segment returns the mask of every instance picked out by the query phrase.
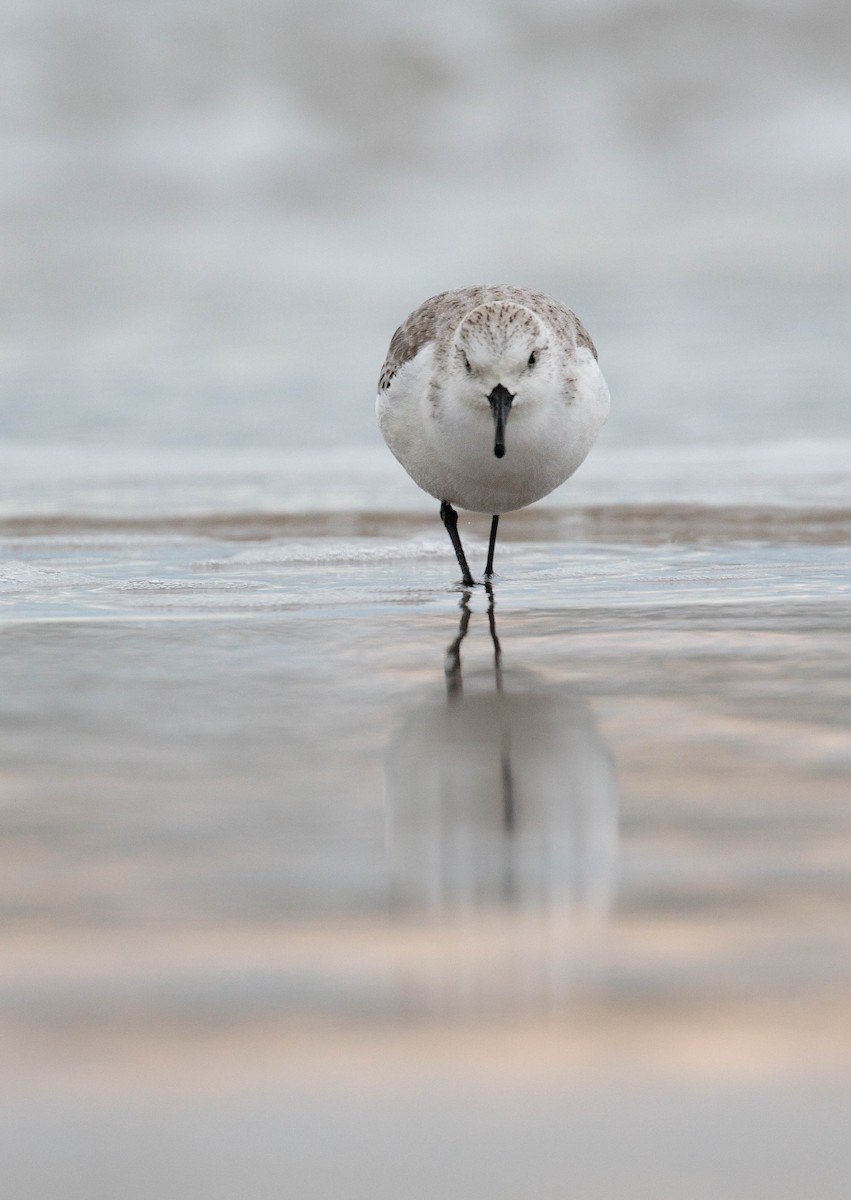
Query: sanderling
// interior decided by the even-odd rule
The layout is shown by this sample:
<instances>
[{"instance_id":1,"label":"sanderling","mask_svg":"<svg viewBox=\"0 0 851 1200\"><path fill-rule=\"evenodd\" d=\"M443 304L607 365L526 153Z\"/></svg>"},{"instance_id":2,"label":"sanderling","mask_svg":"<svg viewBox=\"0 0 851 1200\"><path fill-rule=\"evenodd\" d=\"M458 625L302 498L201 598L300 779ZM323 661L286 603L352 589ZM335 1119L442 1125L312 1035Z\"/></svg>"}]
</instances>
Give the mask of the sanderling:
<instances>
[{"instance_id":1,"label":"sanderling","mask_svg":"<svg viewBox=\"0 0 851 1200\"><path fill-rule=\"evenodd\" d=\"M458 532L455 506L493 515L485 575L491 578L499 515L536 502L566 480L584 460L607 417L611 401L592 340L579 319L562 304L537 291L513 286L475 286L442 293L422 303L394 333L380 377L376 409L381 431L392 453L419 486L441 502L440 514L452 542L466 587L474 584Z\"/></svg>"}]
</instances>

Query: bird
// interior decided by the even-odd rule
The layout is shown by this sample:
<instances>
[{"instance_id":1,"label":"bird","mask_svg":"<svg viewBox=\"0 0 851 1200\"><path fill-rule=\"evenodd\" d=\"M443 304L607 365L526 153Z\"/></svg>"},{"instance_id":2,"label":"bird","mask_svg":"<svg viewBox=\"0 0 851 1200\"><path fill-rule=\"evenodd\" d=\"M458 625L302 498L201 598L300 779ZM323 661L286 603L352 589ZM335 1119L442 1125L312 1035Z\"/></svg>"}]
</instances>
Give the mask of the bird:
<instances>
[{"instance_id":1,"label":"bird","mask_svg":"<svg viewBox=\"0 0 851 1200\"><path fill-rule=\"evenodd\" d=\"M379 380L376 410L380 430L391 452L420 487L440 502L440 515L455 551L465 588L476 585L458 533L457 508L492 515L485 579L492 579L499 516L537 502L569 478L586 457L609 414L610 396L591 337L577 316L560 302L534 289L508 285L477 285L438 293L417 307L393 334Z\"/></svg>"}]
</instances>

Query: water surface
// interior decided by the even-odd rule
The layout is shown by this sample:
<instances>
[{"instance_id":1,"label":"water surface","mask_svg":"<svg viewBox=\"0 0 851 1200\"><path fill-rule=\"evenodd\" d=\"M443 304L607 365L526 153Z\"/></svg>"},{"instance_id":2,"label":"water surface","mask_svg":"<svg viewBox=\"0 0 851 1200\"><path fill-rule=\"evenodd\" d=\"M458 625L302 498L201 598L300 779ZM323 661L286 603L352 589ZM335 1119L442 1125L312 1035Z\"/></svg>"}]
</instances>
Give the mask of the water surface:
<instances>
[{"instance_id":1,"label":"water surface","mask_svg":"<svg viewBox=\"0 0 851 1200\"><path fill-rule=\"evenodd\" d=\"M611 510L598 530L584 511L554 509L503 543L493 596L453 589L451 555L436 518L367 518L345 538L308 520L253 516L238 527L210 516L193 528L147 516L135 523L73 517L27 528L11 518L4 533L2 951L0 962L7 1100L19 1098L3 1127L17 1194L81 1196L135 1164L128 1196L230 1195L249 1144L261 1179L257 1195L273 1195L296 1171L301 1195L321 1195L330 1184L311 1156L331 1152L359 1196L414 1188L412 1154L450 1154L454 1183L431 1167L425 1194L486 1195L493 1164L483 1165L483 1137L508 1179L533 1148L537 1194L554 1196L566 1169L590 1196L625 1187L641 1143L667 1156L638 1195L652 1195L693 1157L702 1172L689 1194L711 1196L744 1179L752 1196L798 1196L804 1166L823 1197L842 1195L848 1164L837 1113L847 1111L849 966L851 585L842 515L776 514L754 539L754 513ZM717 1159L694 1130L709 1122L726 1149ZM486 528L466 531L473 559L484 559ZM368 1147L387 1164L379 1184L367 1170ZM735 1113L757 1120L744 1152ZM601 1161L603 1137L624 1147L616 1163ZM528 1097L537 1119L522 1117L510 1095ZM33 1153L34 1130L54 1147L48 1157Z\"/></svg>"}]
</instances>

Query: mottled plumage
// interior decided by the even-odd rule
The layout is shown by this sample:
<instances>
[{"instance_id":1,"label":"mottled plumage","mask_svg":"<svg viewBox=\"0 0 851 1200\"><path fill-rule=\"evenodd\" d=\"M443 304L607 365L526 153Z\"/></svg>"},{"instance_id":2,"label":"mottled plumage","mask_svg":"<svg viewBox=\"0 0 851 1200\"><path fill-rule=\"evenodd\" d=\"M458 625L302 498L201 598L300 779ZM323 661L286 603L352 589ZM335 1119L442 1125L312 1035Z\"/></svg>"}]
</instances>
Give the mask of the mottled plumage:
<instances>
[{"instance_id":1,"label":"mottled plumage","mask_svg":"<svg viewBox=\"0 0 851 1200\"><path fill-rule=\"evenodd\" d=\"M423 346L431 342L441 343L452 334L464 315L482 304L497 301L507 301L527 307L531 306L545 318L550 326L567 341L588 348L597 360L597 351L589 334L579 319L570 309L543 293L534 290L508 285L477 285L441 293L428 299L412 312L393 334L379 380L379 391L386 391L399 368L414 357Z\"/></svg>"},{"instance_id":2,"label":"mottled plumage","mask_svg":"<svg viewBox=\"0 0 851 1200\"><path fill-rule=\"evenodd\" d=\"M609 397L591 338L578 318L561 303L535 290L504 285L470 287L442 293L421 304L394 333L380 377L376 408L380 426L389 448L419 486L441 501L441 514L451 538L466 585L474 583L457 533L455 506L493 514L487 573L491 575L498 515L534 502L562 483L583 461L608 413Z\"/></svg>"}]
</instances>

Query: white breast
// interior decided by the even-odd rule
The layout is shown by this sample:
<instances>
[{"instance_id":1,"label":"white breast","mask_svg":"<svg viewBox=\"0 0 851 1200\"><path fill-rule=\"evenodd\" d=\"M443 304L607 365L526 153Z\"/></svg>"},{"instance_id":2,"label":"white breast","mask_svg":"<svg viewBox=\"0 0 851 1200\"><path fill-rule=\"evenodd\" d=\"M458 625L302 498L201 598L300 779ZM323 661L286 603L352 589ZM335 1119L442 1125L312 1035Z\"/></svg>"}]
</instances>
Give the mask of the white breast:
<instances>
[{"instance_id":1,"label":"white breast","mask_svg":"<svg viewBox=\"0 0 851 1200\"><path fill-rule=\"evenodd\" d=\"M493 424L490 408L457 403L444 390L439 408L433 406L428 395L433 365L433 345L429 345L399 371L386 392L379 394L376 406L380 427L389 448L419 486L435 498L469 510L491 514L512 511L537 501L565 481L584 460L609 413L609 392L597 362L588 350L579 350L573 363L575 384L570 398L556 389L551 396L514 407L507 426L506 456L498 460L493 453Z\"/></svg>"}]
</instances>

